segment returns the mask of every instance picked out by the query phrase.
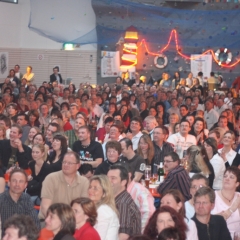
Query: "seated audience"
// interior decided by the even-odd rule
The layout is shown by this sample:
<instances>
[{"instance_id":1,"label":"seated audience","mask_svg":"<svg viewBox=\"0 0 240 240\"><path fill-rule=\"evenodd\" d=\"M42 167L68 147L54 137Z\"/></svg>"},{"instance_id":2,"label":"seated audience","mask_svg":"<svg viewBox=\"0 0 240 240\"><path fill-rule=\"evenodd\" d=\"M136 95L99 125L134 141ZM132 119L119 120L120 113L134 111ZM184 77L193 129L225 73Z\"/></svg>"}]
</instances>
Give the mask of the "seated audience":
<instances>
[{"instance_id":1,"label":"seated audience","mask_svg":"<svg viewBox=\"0 0 240 240\"><path fill-rule=\"evenodd\" d=\"M89 179L93 176L93 169L92 165L86 163L86 164L81 165L79 169L79 172L81 176L85 176L88 180Z\"/></svg>"}]
</instances>

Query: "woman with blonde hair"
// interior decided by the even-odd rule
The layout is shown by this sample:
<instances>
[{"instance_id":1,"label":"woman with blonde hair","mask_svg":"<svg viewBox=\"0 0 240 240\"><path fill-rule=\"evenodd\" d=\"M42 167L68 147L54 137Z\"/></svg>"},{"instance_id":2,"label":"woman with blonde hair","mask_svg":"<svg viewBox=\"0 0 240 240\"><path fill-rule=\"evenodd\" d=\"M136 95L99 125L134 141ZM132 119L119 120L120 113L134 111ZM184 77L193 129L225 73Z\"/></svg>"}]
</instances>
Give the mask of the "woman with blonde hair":
<instances>
[{"instance_id":1,"label":"woman with blonde hair","mask_svg":"<svg viewBox=\"0 0 240 240\"><path fill-rule=\"evenodd\" d=\"M191 177L196 173L200 173L207 177L209 180L210 186L214 179L214 171L209 161L205 161L203 156L199 147L195 145L192 145L192 146L188 148L186 154L185 158L186 162L186 167L189 173L190 178Z\"/></svg>"},{"instance_id":2,"label":"woman with blonde hair","mask_svg":"<svg viewBox=\"0 0 240 240\"><path fill-rule=\"evenodd\" d=\"M63 119L63 128L64 132L70 130L74 129L73 128L71 124L70 125L70 120L71 116L70 111L66 110L62 110L61 112Z\"/></svg>"},{"instance_id":3,"label":"woman with blonde hair","mask_svg":"<svg viewBox=\"0 0 240 240\"><path fill-rule=\"evenodd\" d=\"M146 163L146 165L151 165L153 169L153 162L152 160L154 156L154 150L153 141L152 143L151 139L148 134L143 134L140 138L138 145L137 151L137 155L138 154L143 157Z\"/></svg>"},{"instance_id":4,"label":"woman with blonde hair","mask_svg":"<svg viewBox=\"0 0 240 240\"><path fill-rule=\"evenodd\" d=\"M89 190L88 191L89 197L94 203L97 208L97 215L98 213L97 221L96 225L94 227L97 231L101 239L102 240L114 239L118 239L119 221L118 216L118 212L115 205L115 201L112 189L112 187L108 178L106 175L94 175L90 180Z\"/></svg>"},{"instance_id":5,"label":"woman with blonde hair","mask_svg":"<svg viewBox=\"0 0 240 240\"><path fill-rule=\"evenodd\" d=\"M174 134L174 128L175 124L179 122L180 118L179 120L179 115L175 113L171 113L169 116L168 121L169 119L169 124L164 125L168 128L169 132L169 136L173 134Z\"/></svg>"},{"instance_id":6,"label":"woman with blonde hair","mask_svg":"<svg viewBox=\"0 0 240 240\"><path fill-rule=\"evenodd\" d=\"M6 139L6 128L4 126L0 125L0 140L2 140Z\"/></svg>"}]
</instances>

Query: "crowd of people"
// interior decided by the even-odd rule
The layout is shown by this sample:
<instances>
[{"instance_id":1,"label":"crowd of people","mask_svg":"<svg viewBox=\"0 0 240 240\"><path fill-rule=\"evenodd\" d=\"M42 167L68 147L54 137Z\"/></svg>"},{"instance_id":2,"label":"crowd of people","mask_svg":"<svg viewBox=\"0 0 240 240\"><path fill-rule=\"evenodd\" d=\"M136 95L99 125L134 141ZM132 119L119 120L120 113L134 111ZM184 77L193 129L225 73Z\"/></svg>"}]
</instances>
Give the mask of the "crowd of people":
<instances>
[{"instance_id":1,"label":"crowd of people","mask_svg":"<svg viewBox=\"0 0 240 240\"><path fill-rule=\"evenodd\" d=\"M132 80L117 77L115 83L92 86L88 83L80 83L77 87L72 83L63 88L61 75L58 68L54 68L49 82L44 82L38 88L34 83L34 75L29 65L25 75L20 73L20 65L9 71L9 76L1 86L0 117L0 211L3 239L16 239L33 240L38 239L115 240L165 240L169 239L178 240L192 239L231 240L239 230L240 222L240 195L238 191L240 179L240 102L224 84L212 72L207 81L201 72L195 78L191 72L186 79L181 78L177 71L172 78L168 73L163 73L162 80L143 82L137 72ZM145 169L151 169L151 175L155 177L161 165L164 169L164 180L157 185L156 190L160 197L153 197L152 193L145 185ZM220 82L225 89L212 90L211 85Z\"/></svg>"}]
</instances>

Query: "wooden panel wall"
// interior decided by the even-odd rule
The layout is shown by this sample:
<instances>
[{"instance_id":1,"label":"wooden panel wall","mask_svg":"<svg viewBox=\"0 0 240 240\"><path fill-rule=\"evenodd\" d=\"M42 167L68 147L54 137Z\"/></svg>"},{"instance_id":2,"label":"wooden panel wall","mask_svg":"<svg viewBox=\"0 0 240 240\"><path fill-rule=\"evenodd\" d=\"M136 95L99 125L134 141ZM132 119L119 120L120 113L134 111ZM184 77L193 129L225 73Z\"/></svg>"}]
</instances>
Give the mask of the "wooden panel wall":
<instances>
[{"instance_id":1,"label":"wooden panel wall","mask_svg":"<svg viewBox=\"0 0 240 240\"><path fill-rule=\"evenodd\" d=\"M97 80L96 71L97 51L75 51L53 50L29 49L16 49L0 48L0 52L8 52L9 56L8 68L9 70L14 67L15 64L19 64L21 68L21 72L25 73L27 65L31 65L35 74L35 82L39 87L43 81L49 81L49 77L52 73L53 66L60 66L60 71L64 80L68 78L72 78L72 82L75 83L77 88L81 82L88 82L92 84L96 84ZM3 82L5 80L0 78L0 82ZM42 59L41 59L39 55L42 55Z\"/></svg>"}]
</instances>

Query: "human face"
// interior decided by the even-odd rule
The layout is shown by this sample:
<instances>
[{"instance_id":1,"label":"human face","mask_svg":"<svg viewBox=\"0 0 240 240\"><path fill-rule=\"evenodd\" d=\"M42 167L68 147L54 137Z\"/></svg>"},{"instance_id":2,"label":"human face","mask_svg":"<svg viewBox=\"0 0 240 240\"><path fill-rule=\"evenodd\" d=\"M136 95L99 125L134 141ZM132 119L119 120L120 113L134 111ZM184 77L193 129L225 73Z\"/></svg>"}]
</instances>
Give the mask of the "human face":
<instances>
[{"instance_id":1,"label":"human face","mask_svg":"<svg viewBox=\"0 0 240 240\"><path fill-rule=\"evenodd\" d=\"M156 116L157 113L155 109L153 108L152 107L149 111L149 116Z\"/></svg>"},{"instance_id":2,"label":"human face","mask_svg":"<svg viewBox=\"0 0 240 240\"><path fill-rule=\"evenodd\" d=\"M105 128L107 134L108 133L110 132L110 129L113 124L113 122L109 122L105 124Z\"/></svg>"},{"instance_id":3,"label":"human face","mask_svg":"<svg viewBox=\"0 0 240 240\"><path fill-rule=\"evenodd\" d=\"M208 112L209 111L213 108L213 103L212 103L209 101L208 100L205 104L205 108Z\"/></svg>"},{"instance_id":4,"label":"human face","mask_svg":"<svg viewBox=\"0 0 240 240\"><path fill-rule=\"evenodd\" d=\"M127 107L125 106L124 105L121 109L121 114L123 117L124 113L125 115L127 111Z\"/></svg>"},{"instance_id":5,"label":"human face","mask_svg":"<svg viewBox=\"0 0 240 240\"><path fill-rule=\"evenodd\" d=\"M121 143L120 141L122 151L122 155L125 157L126 157L129 151L129 150L126 146L126 144L123 140Z\"/></svg>"},{"instance_id":6,"label":"human face","mask_svg":"<svg viewBox=\"0 0 240 240\"><path fill-rule=\"evenodd\" d=\"M139 142L140 150L141 148L142 152L146 152L147 151L149 147L147 143L148 142L144 142L146 141L142 138L141 137Z\"/></svg>"},{"instance_id":7,"label":"human face","mask_svg":"<svg viewBox=\"0 0 240 240\"><path fill-rule=\"evenodd\" d=\"M227 126L227 122L228 124L227 119L224 118L223 120L223 118L219 120L218 126L222 128L226 128Z\"/></svg>"},{"instance_id":8,"label":"human face","mask_svg":"<svg viewBox=\"0 0 240 240\"><path fill-rule=\"evenodd\" d=\"M103 196L104 198L104 193L102 188L98 180L95 180L91 181L89 186L88 193L90 199L96 204L102 199Z\"/></svg>"},{"instance_id":9,"label":"human face","mask_svg":"<svg viewBox=\"0 0 240 240\"><path fill-rule=\"evenodd\" d=\"M44 115L48 114L48 106L46 105L42 105L41 108L41 113Z\"/></svg>"},{"instance_id":10,"label":"human face","mask_svg":"<svg viewBox=\"0 0 240 240\"><path fill-rule=\"evenodd\" d=\"M42 137L40 134L36 136L33 141L33 144L44 144L44 142Z\"/></svg>"},{"instance_id":11,"label":"human face","mask_svg":"<svg viewBox=\"0 0 240 240\"><path fill-rule=\"evenodd\" d=\"M53 150L57 151L61 150L61 141L57 139L54 139L52 143L52 146Z\"/></svg>"},{"instance_id":12,"label":"human face","mask_svg":"<svg viewBox=\"0 0 240 240\"><path fill-rule=\"evenodd\" d=\"M163 107L160 105L157 106L157 111L159 112L163 112Z\"/></svg>"},{"instance_id":13,"label":"human face","mask_svg":"<svg viewBox=\"0 0 240 240\"><path fill-rule=\"evenodd\" d=\"M235 191L238 186L239 186L239 182L237 182L237 178L232 172L226 171L226 172L223 177L223 189L227 189L231 190L230 189Z\"/></svg>"},{"instance_id":14,"label":"human face","mask_svg":"<svg viewBox=\"0 0 240 240\"><path fill-rule=\"evenodd\" d=\"M224 146L232 146L232 145L234 141L234 136L233 138L232 134L228 133L226 134L224 134L223 138L223 142Z\"/></svg>"},{"instance_id":15,"label":"human face","mask_svg":"<svg viewBox=\"0 0 240 240\"><path fill-rule=\"evenodd\" d=\"M29 67L27 67L26 71L27 73L31 73L32 69Z\"/></svg>"},{"instance_id":16,"label":"human face","mask_svg":"<svg viewBox=\"0 0 240 240\"><path fill-rule=\"evenodd\" d=\"M177 107L178 103L176 99L173 99L171 102L171 106L173 107Z\"/></svg>"},{"instance_id":17,"label":"human face","mask_svg":"<svg viewBox=\"0 0 240 240\"><path fill-rule=\"evenodd\" d=\"M5 231L4 237L1 239L6 240L26 240L28 239L24 236L20 238L19 235L19 229L18 229L14 227L8 227Z\"/></svg>"},{"instance_id":18,"label":"human face","mask_svg":"<svg viewBox=\"0 0 240 240\"><path fill-rule=\"evenodd\" d=\"M49 125L51 126L48 126L46 133L46 136L49 138L51 138L54 132L55 133L57 130L57 128L53 126Z\"/></svg>"},{"instance_id":19,"label":"human face","mask_svg":"<svg viewBox=\"0 0 240 240\"><path fill-rule=\"evenodd\" d=\"M204 196L197 197L194 203L194 205L195 211L197 216L209 216L211 211L214 207L214 203L211 203L208 195L204 195Z\"/></svg>"},{"instance_id":20,"label":"human face","mask_svg":"<svg viewBox=\"0 0 240 240\"><path fill-rule=\"evenodd\" d=\"M69 154L65 156L62 163L62 170L65 175L71 175L76 174L76 173L80 166L80 163L77 163L75 156L73 154Z\"/></svg>"},{"instance_id":21,"label":"human face","mask_svg":"<svg viewBox=\"0 0 240 240\"><path fill-rule=\"evenodd\" d=\"M71 106L70 108L70 112L71 116L76 116L78 112L78 108L75 106Z\"/></svg>"},{"instance_id":22,"label":"human face","mask_svg":"<svg viewBox=\"0 0 240 240\"><path fill-rule=\"evenodd\" d=\"M110 129L109 134L109 138L112 140L118 140L118 139L120 135L119 129L116 127L112 126Z\"/></svg>"},{"instance_id":23,"label":"human face","mask_svg":"<svg viewBox=\"0 0 240 240\"><path fill-rule=\"evenodd\" d=\"M207 187L206 183L204 179L197 179L192 181L190 189L190 193L192 197L193 198L198 189L202 187Z\"/></svg>"},{"instance_id":24,"label":"human face","mask_svg":"<svg viewBox=\"0 0 240 240\"><path fill-rule=\"evenodd\" d=\"M208 155L212 156L213 155L213 151L212 147L205 142L204 141L204 146Z\"/></svg>"},{"instance_id":25,"label":"human face","mask_svg":"<svg viewBox=\"0 0 240 240\"><path fill-rule=\"evenodd\" d=\"M77 118L75 121L74 128L77 132L78 131L80 127L85 125L84 119L80 118Z\"/></svg>"},{"instance_id":26,"label":"human face","mask_svg":"<svg viewBox=\"0 0 240 240\"><path fill-rule=\"evenodd\" d=\"M11 127L10 134L10 140L13 141L13 140L21 138L21 135L23 134L19 134L19 132L18 128L14 127Z\"/></svg>"},{"instance_id":27,"label":"human face","mask_svg":"<svg viewBox=\"0 0 240 240\"><path fill-rule=\"evenodd\" d=\"M192 116L187 116L187 118L186 118L189 122L190 123L190 127L193 125L194 121L194 117Z\"/></svg>"},{"instance_id":28,"label":"human face","mask_svg":"<svg viewBox=\"0 0 240 240\"><path fill-rule=\"evenodd\" d=\"M174 162L171 156L168 156L164 157L164 167L167 172L171 171L172 170L176 167L178 166L178 161L176 161Z\"/></svg>"},{"instance_id":29,"label":"human face","mask_svg":"<svg viewBox=\"0 0 240 240\"><path fill-rule=\"evenodd\" d=\"M9 106L7 109L8 114L11 116L15 116L17 114L17 110L16 112L15 108L12 107L14 106Z\"/></svg>"},{"instance_id":30,"label":"human face","mask_svg":"<svg viewBox=\"0 0 240 240\"><path fill-rule=\"evenodd\" d=\"M80 141L85 141L89 139L90 139L90 133L85 129L79 129L78 133L78 137Z\"/></svg>"},{"instance_id":31,"label":"human face","mask_svg":"<svg viewBox=\"0 0 240 240\"><path fill-rule=\"evenodd\" d=\"M177 203L173 196L174 195L168 194L166 194L161 200L161 206L169 206L171 207L178 212L179 212L179 211L182 207L182 202Z\"/></svg>"},{"instance_id":32,"label":"human face","mask_svg":"<svg viewBox=\"0 0 240 240\"><path fill-rule=\"evenodd\" d=\"M57 214L50 212L49 212L45 220L46 225L46 229L52 231L54 234L55 235L59 232L62 227L62 224L60 219Z\"/></svg>"},{"instance_id":33,"label":"human face","mask_svg":"<svg viewBox=\"0 0 240 240\"><path fill-rule=\"evenodd\" d=\"M173 227L175 226L175 223L172 218L170 214L171 213L165 212L158 214L157 219L156 227L158 232L158 234L163 230L166 228Z\"/></svg>"},{"instance_id":34,"label":"human face","mask_svg":"<svg viewBox=\"0 0 240 240\"><path fill-rule=\"evenodd\" d=\"M180 130L180 124L177 124L175 127L175 131L177 134Z\"/></svg>"},{"instance_id":35,"label":"human face","mask_svg":"<svg viewBox=\"0 0 240 240\"><path fill-rule=\"evenodd\" d=\"M108 150L106 152L107 158L109 161L113 163L117 162L119 158L119 154L117 150L113 148L108 148Z\"/></svg>"},{"instance_id":36,"label":"human face","mask_svg":"<svg viewBox=\"0 0 240 240\"><path fill-rule=\"evenodd\" d=\"M84 213L83 209L80 204L74 203L72 207L72 209L74 213L76 222L76 226L83 226L86 222L86 221L89 217Z\"/></svg>"},{"instance_id":37,"label":"human face","mask_svg":"<svg viewBox=\"0 0 240 240\"><path fill-rule=\"evenodd\" d=\"M214 133L212 133L208 135L209 139L210 137L215 139L217 142L218 143L219 143L219 139L218 139L216 134Z\"/></svg>"},{"instance_id":38,"label":"human face","mask_svg":"<svg viewBox=\"0 0 240 240\"><path fill-rule=\"evenodd\" d=\"M177 123L177 117L173 115L171 115L170 118L170 124L174 124Z\"/></svg>"},{"instance_id":39,"label":"human face","mask_svg":"<svg viewBox=\"0 0 240 240\"><path fill-rule=\"evenodd\" d=\"M113 192L115 196L119 194L124 188L125 190L126 180L122 181L121 182L120 174L120 170L116 169L112 170L109 170L107 174L108 177L110 181L113 191Z\"/></svg>"},{"instance_id":40,"label":"human face","mask_svg":"<svg viewBox=\"0 0 240 240\"><path fill-rule=\"evenodd\" d=\"M139 122L135 121L131 121L130 126L131 131L134 132L139 132L141 128L141 126Z\"/></svg>"},{"instance_id":41,"label":"human face","mask_svg":"<svg viewBox=\"0 0 240 240\"><path fill-rule=\"evenodd\" d=\"M194 124L194 131L197 132L197 133L202 131L203 129L203 122L199 121L195 121L197 122Z\"/></svg>"},{"instance_id":42,"label":"human face","mask_svg":"<svg viewBox=\"0 0 240 240\"><path fill-rule=\"evenodd\" d=\"M0 126L4 126L7 130L8 129L4 121L2 120L0 120Z\"/></svg>"},{"instance_id":43,"label":"human face","mask_svg":"<svg viewBox=\"0 0 240 240\"><path fill-rule=\"evenodd\" d=\"M163 133L163 130L160 128L155 128L153 132L153 141L156 142L160 142L164 140L165 136Z\"/></svg>"},{"instance_id":44,"label":"human face","mask_svg":"<svg viewBox=\"0 0 240 240\"><path fill-rule=\"evenodd\" d=\"M26 176L19 172L17 172L12 175L10 180L9 181L8 185L10 189L10 193L13 194L17 195L21 195L25 189L27 185L27 181Z\"/></svg>"},{"instance_id":45,"label":"human face","mask_svg":"<svg viewBox=\"0 0 240 240\"><path fill-rule=\"evenodd\" d=\"M31 128L28 135L28 138L31 142L33 139L34 135L38 134L37 133L37 130L35 128Z\"/></svg>"},{"instance_id":46,"label":"human face","mask_svg":"<svg viewBox=\"0 0 240 240\"><path fill-rule=\"evenodd\" d=\"M180 125L180 131L181 135L185 135L189 133L188 132L190 131L190 126L188 122L182 122Z\"/></svg>"},{"instance_id":47,"label":"human face","mask_svg":"<svg viewBox=\"0 0 240 240\"><path fill-rule=\"evenodd\" d=\"M26 121L24 116L18 116L17 119L17 123L21 126L23 126L27 124L27 121Z\"/></svg>"},{"instance_id":48,"label":"human face","mask_svg":"<svg viewBox=\"0 0 240 240\"><path fill-rule=\"evenodd\" d=\"M154 129L156 125L154 121L150 120L146 121L146 124L145 129L149 132L150 132Z\"/></svg>"},{"instance_id":49,"label":"human face","mask_svg":"<svg viewBox=\"0 0 240 240\"><path fill-rule=\"evenodd\" d=\"M180 114L182 117L187 115L188 114L188 110L184 107L180 107Z\"/></svg>"},{"instance_id":50,"label":"human face","mask_svg":"<svg viewBox=\"0 0 240 240\"><path fill-rule=\"evenodd\" d=\"M35 145L32 149L32 156L33 160L37 161L38 160L42 159L45 154L44 152L40 152L42 151L36 146Z\"/></svg>"},{"instance_id":51,"label":"human face","mask_svg":"<svg viewBox=\"0 0 240 240\"><path fill-rule=\"evenodd\" d=\"M70 93L70 91L69 90L65 90L63 93L64 100L65 99L67 99L69 97Z\"/></svg>"}]
</instances>

